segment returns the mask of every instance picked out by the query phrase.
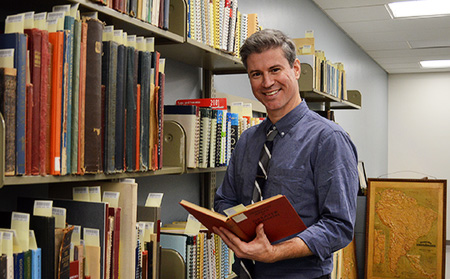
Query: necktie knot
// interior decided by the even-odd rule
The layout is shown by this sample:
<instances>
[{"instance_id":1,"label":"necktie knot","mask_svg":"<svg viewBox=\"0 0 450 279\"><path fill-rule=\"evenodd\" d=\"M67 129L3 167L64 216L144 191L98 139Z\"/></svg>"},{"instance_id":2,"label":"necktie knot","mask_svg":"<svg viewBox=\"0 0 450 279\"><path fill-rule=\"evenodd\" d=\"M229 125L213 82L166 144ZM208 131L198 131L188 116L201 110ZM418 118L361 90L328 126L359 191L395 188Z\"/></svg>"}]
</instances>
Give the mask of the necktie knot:
<instances>
[{"instance_id":1,"label":"necktie knot","mask_svg":"<svg viewBox=\"0 0 450 279\"><path fill-rule=\"evenodd\" d=\"M266 141L273 141L276 136L278 133L278 131L275 126L272 126L269 130L267 134L266 135Z\"/></svg>"}]
</instances>

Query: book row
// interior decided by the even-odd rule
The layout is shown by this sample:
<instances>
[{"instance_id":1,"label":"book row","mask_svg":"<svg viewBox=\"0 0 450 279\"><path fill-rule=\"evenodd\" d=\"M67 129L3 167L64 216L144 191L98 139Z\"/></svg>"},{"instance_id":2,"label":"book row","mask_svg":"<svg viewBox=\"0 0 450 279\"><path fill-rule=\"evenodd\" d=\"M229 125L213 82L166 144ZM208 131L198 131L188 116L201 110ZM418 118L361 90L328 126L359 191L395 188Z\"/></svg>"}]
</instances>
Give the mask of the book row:
<instances>
[{"instance_id":1,"label":"book row","mask_svg":"<svg viewBox=\"0 0 450 279\"><path fill-rule=\"evenodd\" d=\"M116 30L111 26L104 27L103 23L96 18L86 17L80 18L70 5L64 5L66 11L34 14L36 20L14 27L6 24L6 33L0 35L0 51L6 59L0 60L1 90L1 109L6 125L6 158L5 175L60 175L90 173L157 170L162 167L162 155L163 114L162 109L165 79L164 60L154 48L154 38L146 38L129 35L121 30ZM53 32L49 26L39 23L43 14L50 20L53 13L58 13L61 20ZM7 22L11 23L16 16L10 16ZM24 21L24 13L18 16Z\"/></svg>"},{"instance_id":2,"label":"book row","mask_svg":"<svg viewBox=\"0 0 450 279\"><path fill-rule=\"evenodd\" d=\"M227 98L205 98L203 99L189 99L177 100L175 105L168 105L164 106L164 114L165 120L173 120L180 124L183 128L186 134L186 166L189 168L210 168L227 166L232 153L241 133L247 128L260 122L262 118L252 118L251 108L245 113L237 108L243 107L243 104L232 104L228 112Z\"/></svg>"},{"instance_id":3,"label":"book row","mask_svg":"<svg viewBox=\"0 0 450 279\"><path fill-rule=\"evenodd\" d=\"M188 13L187 18L188 24L188 37L220 50L234 55L239 57L239 49L247 37L251 35L260 29L257 14L243 14L238 10L238 0L188 0Z\"/></svg>"},{"instance_id":4,"label":"book row","mask_svg":"<svg viewBox=\"0 0 450 279\"><path fill-rule=\"evenodd\" d=\"M297 49L297 55L301 63L306 63L312 66L313 72L313 87L314 89L328 94L342 100L347 100L346 75L343 63L338 62L334 63L326 58L324 51L315 49L315 41L313 35L313 31L307 31L304 39L302 38L293 39Z\"/></svg>"},{"instance_id":5,"label":"book row","mask_svg":"<svg viewBox=\"0 0 450 279\"><path fill-rule=\"evenodd\" d=\"M166 30L169 28L169 18L170 0L90 0L93 2L101 4L120 12L136 18L160 28Z\"/></svg>"}]
</instances>

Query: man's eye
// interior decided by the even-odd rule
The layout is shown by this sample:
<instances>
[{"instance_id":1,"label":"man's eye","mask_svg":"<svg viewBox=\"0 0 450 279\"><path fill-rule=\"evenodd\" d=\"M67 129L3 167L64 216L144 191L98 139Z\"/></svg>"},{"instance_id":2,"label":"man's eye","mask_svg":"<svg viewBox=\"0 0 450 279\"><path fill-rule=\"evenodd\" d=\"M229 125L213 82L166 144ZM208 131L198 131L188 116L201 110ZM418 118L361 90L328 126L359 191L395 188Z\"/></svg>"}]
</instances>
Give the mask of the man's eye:
<instances>
[{"instance_id":1,"label":"man's eye","mask_svg":"<svg viewBox=\"0 0 450 279\"><path fill-rule=\"evenodd\" d=\"M276 73L280 71L282 69L278 68L273 68L272 71L274 73Z\"/></svg>"},{"instance_id":2,"label":"man's eye","mask_svg":"<svg viewBox=\"0 0 450 279\"><path fill-rule=\"evenodd\" d=\"M251 77L254 78L256 78L260 76L262 74L258 73L252 73Z\"/></svg>"}]
</instances>

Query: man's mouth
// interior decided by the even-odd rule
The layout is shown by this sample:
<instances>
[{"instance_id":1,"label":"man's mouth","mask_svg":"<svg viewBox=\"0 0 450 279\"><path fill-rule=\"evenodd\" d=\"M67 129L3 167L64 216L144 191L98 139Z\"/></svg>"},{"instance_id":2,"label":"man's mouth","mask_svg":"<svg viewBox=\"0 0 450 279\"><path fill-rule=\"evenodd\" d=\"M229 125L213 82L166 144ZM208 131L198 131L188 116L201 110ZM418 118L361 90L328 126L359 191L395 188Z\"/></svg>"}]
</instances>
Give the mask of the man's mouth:
<instances>
[{"instance_id":1,"label":"man's mouth","mask_svg":"<svg viewBox=\"0 0 450 279\"><path fill-rule=\"evenodd\" d=\"M276 94L281 90L279 89L277 89L272 91L264 93L263 94L267 96L272 96Z\"/></svg>"}]
</instances>

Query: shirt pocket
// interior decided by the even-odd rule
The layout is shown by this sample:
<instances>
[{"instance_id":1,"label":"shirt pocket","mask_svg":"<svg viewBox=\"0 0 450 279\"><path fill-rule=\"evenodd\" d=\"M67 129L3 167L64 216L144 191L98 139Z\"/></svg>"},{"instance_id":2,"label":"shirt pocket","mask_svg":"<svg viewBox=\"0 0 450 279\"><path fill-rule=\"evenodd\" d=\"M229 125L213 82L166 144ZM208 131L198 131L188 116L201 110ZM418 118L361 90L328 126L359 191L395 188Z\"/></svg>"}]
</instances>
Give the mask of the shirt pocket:
<instances>
[{"instance_id":1,"label":"shirt pocket","mask_svg":"<svg viewBox=\"0 0 450 279\"><path fill-rule=\"evenodd\" d=\"M307 179L306 176L306 171L303 166L299 168L291 168L287 169L283 168L274 168L270 169L269 179L272 186L268 189L270 191L269 195L272 196L277 194L281 194L286 196L290 201L294 207L298 206L305 198L305 183Z\"/></svg>"}]
</instances>

